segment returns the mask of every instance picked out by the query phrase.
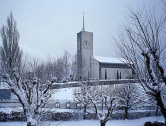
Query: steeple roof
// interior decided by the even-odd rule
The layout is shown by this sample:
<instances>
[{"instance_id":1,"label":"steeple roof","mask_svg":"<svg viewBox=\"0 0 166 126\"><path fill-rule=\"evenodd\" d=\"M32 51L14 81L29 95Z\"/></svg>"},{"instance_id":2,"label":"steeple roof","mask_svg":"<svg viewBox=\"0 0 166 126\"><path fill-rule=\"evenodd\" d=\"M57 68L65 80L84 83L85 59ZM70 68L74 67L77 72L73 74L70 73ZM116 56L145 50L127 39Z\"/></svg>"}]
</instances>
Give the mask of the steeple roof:
<instances>
[{"instance_id":1,"label":"steeple roof","mask_svg":"<svg viewBox=\"0 0 166 126\"><path fill-rule=\"evenodd\" d=\"M83 26L82 31L85 31L84 20L84 11L83 13Z\"/></svg>"}]
</instances>

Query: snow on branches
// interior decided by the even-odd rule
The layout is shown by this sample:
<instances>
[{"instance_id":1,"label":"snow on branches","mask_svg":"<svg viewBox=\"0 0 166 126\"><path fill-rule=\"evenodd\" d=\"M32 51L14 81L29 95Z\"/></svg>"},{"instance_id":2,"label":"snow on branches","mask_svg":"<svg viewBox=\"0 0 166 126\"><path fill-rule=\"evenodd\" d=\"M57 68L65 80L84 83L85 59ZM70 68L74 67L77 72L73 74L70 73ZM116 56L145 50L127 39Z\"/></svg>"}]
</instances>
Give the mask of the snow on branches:
<instances>
[{"instance_id":1,"label":"snow on branches","mask_svg":"<svg viewBox=\"0 0 166 126\"><path fill-rule=\"evenodd\" d=\"M96 116L100 121L101 125L104 126L109 119L110 121L114 108L117 107L117 106L119 102L119 98L114 95L113 94L113 90L115 90L114 86L88 86L88 83L80 83L80 85L81 87L74 91L74 95L76 99L84 105L84 117L85 119L86 112L85 108L86 108L88 104L94 112Z\"/></svg>"},{"instance_id":2,"label":"snow on branches","mask_svg":"<svg viewBox=\"0 0 166 126\"><path fill-rule=\"evenodd\" d=\"M14 77L12 77L7 74L6 74L1 73L1 75L4 79L4 81L8 84L10 88L13 92L18 98L19 102L22 104L24 112L27 118L27 122L28 126L38 126L41 120L41 109L44 107L48 100L51 96L50 92L49 94L49 89L53 81L43 84L40 83L40 79L37 78L34 73L25 73L20 74L17 69L14 69L13 72Z\"/></svg>"},{"instance_id":3,"label":"snow on branches","mask_svg":"<svg viewBox=\"0 0 166 126\"><path fill-rule=\"evenodd\" d=\"M166 66L164 65L166 62L165 54L166 48L164 41L165 41L163 36L165 33L164 29L165 25L166 19L165 17L158 18L155 14L154 10L150 11L149 10L147 14L147 10L139 11L135 11L131 8L129 8L129 12L128 15L130 19L129 26L125 26L124 31L121 31L119 35L119 39L114 39L119 49L119 54L129 62L132 62L132 66L135 73L136 78L139 79L140 82L143 88L147 94L151 96L155 99L157 104L160 108L166 120L166 103L165 99L166 97L165 92L164 94L166 83Z\"/></svg>"}]
</instances>

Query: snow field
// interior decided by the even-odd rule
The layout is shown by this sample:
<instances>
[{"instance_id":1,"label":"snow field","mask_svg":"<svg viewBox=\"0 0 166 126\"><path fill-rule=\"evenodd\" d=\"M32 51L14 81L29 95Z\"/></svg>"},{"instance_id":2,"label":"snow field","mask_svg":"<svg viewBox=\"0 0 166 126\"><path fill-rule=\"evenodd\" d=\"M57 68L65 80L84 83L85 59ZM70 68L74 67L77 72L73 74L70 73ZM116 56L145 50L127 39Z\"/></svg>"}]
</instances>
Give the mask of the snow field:
<instances>
[{"instance_id":1,"label":"snow field","mask_svg":"<svg viewBox=\"0 0 166 126\"><path fill-rule=\"evenodd\" d=\"M138 119L130 120L111 120L106 123L106 126L143 126L145 122L150 121L155 121L164 122L164 118L161 116L159 117L147 117ZM99 120L83 120L79 121L51 121L43 122L41 126L58 126L56 125L61 126L100 126L100 124ZM15 121L17 122L0 122L0 126L26 126L26 122L21 122Z\"/></svg>"},{"instance_id":2,"label":"snow field","mask_svg":"<svg viewBox=\"0 0 166 126\"><path fill-rule=\"evenodd\" d=\"M62 88L64 89L59 89L54 92L51 97L50 100L56 100L61 101L66 100L70 101L68 100L73 101L74 96L73 98L73 92L74 88Z\"/></svg>"}]
</instances>

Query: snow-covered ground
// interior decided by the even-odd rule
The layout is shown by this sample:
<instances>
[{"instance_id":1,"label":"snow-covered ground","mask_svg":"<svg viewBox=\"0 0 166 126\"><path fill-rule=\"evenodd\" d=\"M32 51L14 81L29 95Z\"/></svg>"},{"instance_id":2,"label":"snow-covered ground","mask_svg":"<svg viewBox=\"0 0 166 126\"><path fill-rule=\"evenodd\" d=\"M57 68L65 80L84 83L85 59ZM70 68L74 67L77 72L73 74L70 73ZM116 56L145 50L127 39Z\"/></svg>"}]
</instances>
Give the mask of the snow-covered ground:
<instances>
[{"instance_id":1,"label":"snow-covered ground","mask_svg":"<svg viewBox=\"0 0 166 126\"><path fill-rule=\"evenodd\" d=\"M66 100L69 101L73 101L74 99L74 95L73 97L74 91L75 90L76 90L81 87L72 87L70 88L65 88L54 90L50 99L51 100L55 100L62 101ZM108 87L108 85L103 85L102 87ZM98 86L100 89L101 87L102 86Z\"/></svg>"},{"instance_id":2,"label":"snow-covered ground","mask_svg":"<svg viewBox=\"0 0 166 126\"><path fill-rule=\"evenodd\" d=\"M145 122L150 121L155 121L164 122L164 118L162 117L148 117L144 118L131 120L111 120L106 123L106 126L143 126ZM99 120L82 120L80 121L67 121L59 122L61 121L56 121L42 122L44 123L40 126L58 126L56 125L61 126L79 126L77 125L82 126L100 126L100 124ZM0 122L0 126L26 126L26 122Z\"/></svg>"},{"instance_id":3,"label":"snow-covered ground","mask_svg":"<svg viewBox=\"0 0 166 126\"><path fill-rule=\"evenodd\" d=\"M51 93L52 94L50 99L48 100L53 101L57 101L57 100L61 102L66 101L66 102L70 101L74 101L74 95L73 97L74 91L75 90L76 90L81 87L72 87L70 88L65 88L52 90L50 91ZM14 102L18 101L16 96L12 93L11 98L10 100L7 100L7 102ZM104 86L108 87L108 85L104 85L101 87L106 87ZM99 88L102 86L98 86Z\"/></svg>"},{"instance_id":4,"label":"snow-covered ground","mask_svg":"<svg viewBox=\"0 0 166 126\"><path fill-rule=\"evenodd\" d=\"M68 100L73 101L74 96L73 98L73 92L74 88L64 88L62 89L55 90L50 99L51 100L56 100L61 101L65 100L70 101Z\"/></svg>"}]
</instances>

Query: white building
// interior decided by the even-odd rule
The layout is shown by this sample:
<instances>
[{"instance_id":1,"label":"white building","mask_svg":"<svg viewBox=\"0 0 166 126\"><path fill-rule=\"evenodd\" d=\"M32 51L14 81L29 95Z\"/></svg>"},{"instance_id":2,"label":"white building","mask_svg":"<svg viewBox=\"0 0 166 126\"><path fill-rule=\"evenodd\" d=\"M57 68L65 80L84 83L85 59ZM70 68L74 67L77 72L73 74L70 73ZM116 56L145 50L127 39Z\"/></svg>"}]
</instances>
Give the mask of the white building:
<instances>
[{"instance_id":1,"label":"white building","mask_svg":"<svg viewBox=\"0 0 166 126\"><path fill-rule=\"evenodd\" d=\"M91 78L98 79L127 79L132 77L133 72L131 68L127 62L122 58L104 57L97 57L93 56L93 32L91 32L85 31L84 24L84 15L83 18L83 27L81 32L77 33L77 75L79 79L86 79L86 80Z\"/></svg>"}]
</instances>

